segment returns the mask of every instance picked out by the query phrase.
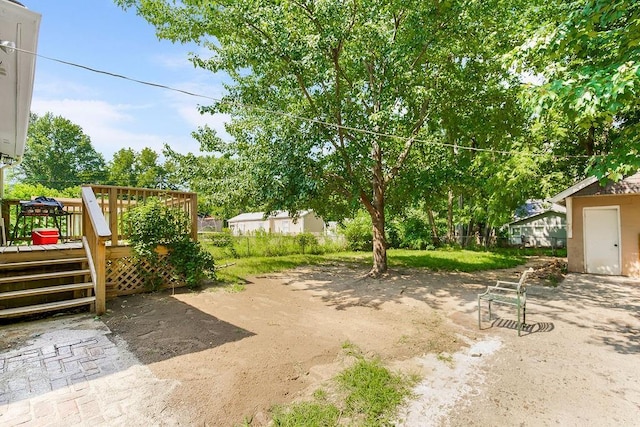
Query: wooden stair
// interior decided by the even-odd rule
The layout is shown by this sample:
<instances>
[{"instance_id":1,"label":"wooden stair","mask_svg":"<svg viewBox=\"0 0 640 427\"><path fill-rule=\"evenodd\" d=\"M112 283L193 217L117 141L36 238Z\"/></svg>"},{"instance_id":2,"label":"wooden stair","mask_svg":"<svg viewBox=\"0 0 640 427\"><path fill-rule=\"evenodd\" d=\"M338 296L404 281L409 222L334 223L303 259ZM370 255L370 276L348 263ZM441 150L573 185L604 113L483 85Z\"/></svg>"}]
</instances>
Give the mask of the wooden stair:
<instances>
[{"instance_id":1,"label":"wooden stair","mask_svg":"<svg viewBox=\"0 0 640 427\"><path fill-rule=\"evenodd\" d=\"M95 302L94 284L90 268L91 264L84 248L71 246L70 248L59 248L43 251L26 252L21 255L17 254L11 257L4 257L0 262L0 319L14 318L49 312L57 312L78 307L86 306L93 310Z\"/></svg>"}]
</instances>

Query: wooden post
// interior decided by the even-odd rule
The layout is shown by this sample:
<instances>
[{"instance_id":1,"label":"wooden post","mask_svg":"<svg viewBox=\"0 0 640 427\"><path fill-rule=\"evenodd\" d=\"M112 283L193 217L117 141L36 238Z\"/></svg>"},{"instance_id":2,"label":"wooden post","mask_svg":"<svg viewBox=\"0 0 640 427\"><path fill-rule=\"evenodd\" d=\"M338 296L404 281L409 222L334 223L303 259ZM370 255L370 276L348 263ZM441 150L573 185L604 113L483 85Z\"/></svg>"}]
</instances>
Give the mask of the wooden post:
<instances>
[{"instance_id":1,"label":"wooden post","mask_svg":"<svg viewBox=\"0 0 640 427\"><path fill-rule=\"evenodd\" d=\"M11 208L7 200L2 200L2 206L0 210L2 211L2 221L4 225L4 232L8 234L10 230L10 208Z\"/></svg>"},{"instance_id":2,"label":"wooden post","mask_svg":"<svg viewBox=\"0 0 640 427\"><path fill-rule=\"evenodd\" d=\"M112 246L116 246L120 238L121 231L118 226L118 191L117 187L112 187L108 189L109 193L108 199L109 209L109 227L111 231L111 238Z\"/></svg>"},{"instance_id":3,"label":"wooden post","mask_svg":"<svg viewBox=\"0 0 640 427\"><path fill-rule=\"evenodd\" d=\"M102 211L98 203L92 188L88 187L83 187L82 191L83 209L83 242L88 248L89 264L93 265L92 274L94 279L96 300L95 305L95 310L98 315L104 314L106 310L106 241L112 238L112 234L106 222Z\"/></svg>"},{"instance_id":4,"label":"wooden post","mask_svg":"<svg viewBox=\"0 0 640 427\"><path fill-rule=\"evenodd\" d=\"M87 209L86 209L84 205L82 206L81 219L81 226L80 235L85 237L88 236L88 232L90 224L89 214Z\"/></svg>"},{"instance_id":5,"label":"wooden post","mask_svg":"<svg viewBox=\"0 0 640 427\"><path fill-rule=\"evenodd\" d=\"M94 264L96 271L96 282L95 286L96 298L96 315L103 315L106 311L106 247L104 239L97 239L95 249Z\"/></svg>"}]
</instances>

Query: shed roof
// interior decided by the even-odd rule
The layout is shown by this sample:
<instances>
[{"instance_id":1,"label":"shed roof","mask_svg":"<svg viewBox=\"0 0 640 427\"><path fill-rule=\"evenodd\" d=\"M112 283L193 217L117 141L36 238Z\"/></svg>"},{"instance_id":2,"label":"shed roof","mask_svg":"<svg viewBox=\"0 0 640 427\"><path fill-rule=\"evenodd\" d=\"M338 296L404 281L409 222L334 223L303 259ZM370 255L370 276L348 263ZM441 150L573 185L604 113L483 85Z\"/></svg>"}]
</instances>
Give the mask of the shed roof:
<instances>
[{"instance_id":1,"label":"shed roof","mask_svg":"<svg viewBox=\"0 0 640 427\"><path fill-rule=\"evenodd\" d=\"M640 194L640 171L632 175L628 176L617 182L610 182L604 185L600 184L595 176L588 177L554 196L550 200L557 203L563 203L567 197L603 195L624 194Z\"/></svg>"},{"instance_id":2,"label":"shed roof","mask_svg":"<svg viewBox=\"0 0 640 427\"><path fill-rule=\"evenodd\" d=\"M264 216L264 212L249 212L247 213L243 213L229 219L228 218L228 222L233 222L254 221L261 221L265 220Z\"/></svg>"}]
</instances>

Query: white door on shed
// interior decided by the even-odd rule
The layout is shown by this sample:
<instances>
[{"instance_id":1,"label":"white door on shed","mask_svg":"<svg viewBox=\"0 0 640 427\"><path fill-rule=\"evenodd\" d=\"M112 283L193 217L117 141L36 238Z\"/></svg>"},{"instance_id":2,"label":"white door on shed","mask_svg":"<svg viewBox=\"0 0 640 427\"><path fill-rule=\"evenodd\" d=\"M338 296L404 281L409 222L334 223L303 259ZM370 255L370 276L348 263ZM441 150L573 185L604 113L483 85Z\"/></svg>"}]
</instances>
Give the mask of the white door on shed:
<instances>
[{"instance_id":1,"label":"white door on shed","mask_svg":"<svg viewBox=\"0 0 640 427\"><path fill-rule=\"evenodd\" d=\"M585 265L587 273L599 274L618 275L621 273L620 262L621 255L620 246L619 208L616 205L615 207L608 207L586 208L583 210L584 218L584 237Z\"/></svg>"}]
</instances>

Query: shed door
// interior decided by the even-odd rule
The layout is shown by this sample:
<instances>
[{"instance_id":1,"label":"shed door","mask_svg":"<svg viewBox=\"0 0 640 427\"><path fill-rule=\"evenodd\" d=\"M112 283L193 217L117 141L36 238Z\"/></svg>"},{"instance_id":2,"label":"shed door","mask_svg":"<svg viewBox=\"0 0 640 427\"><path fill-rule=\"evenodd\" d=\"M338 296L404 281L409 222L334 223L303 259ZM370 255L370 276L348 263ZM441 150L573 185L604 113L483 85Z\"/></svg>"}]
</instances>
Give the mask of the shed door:
<instances>
[{"instance_id":1,"label":"shed door","mask_svg":"<svg viewBox=\"0 0 640 427\"><path fill-rule=\"evenodd\" d=\"M619 207L604 207L600 208L584 208L584 236L585 264L587 273L617 275L621 274L620 263L620 242L619 211Z\"/></svg>"}]
</instances>

